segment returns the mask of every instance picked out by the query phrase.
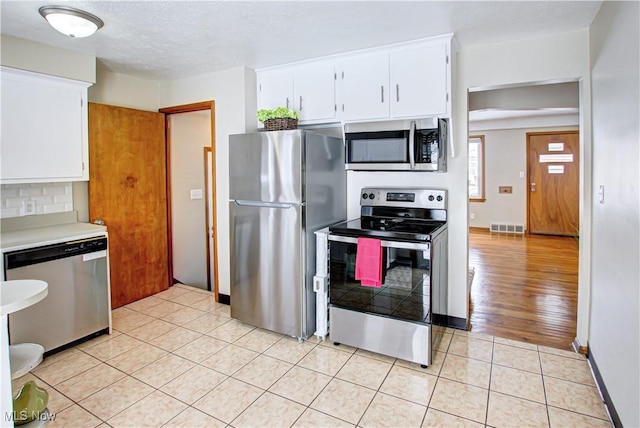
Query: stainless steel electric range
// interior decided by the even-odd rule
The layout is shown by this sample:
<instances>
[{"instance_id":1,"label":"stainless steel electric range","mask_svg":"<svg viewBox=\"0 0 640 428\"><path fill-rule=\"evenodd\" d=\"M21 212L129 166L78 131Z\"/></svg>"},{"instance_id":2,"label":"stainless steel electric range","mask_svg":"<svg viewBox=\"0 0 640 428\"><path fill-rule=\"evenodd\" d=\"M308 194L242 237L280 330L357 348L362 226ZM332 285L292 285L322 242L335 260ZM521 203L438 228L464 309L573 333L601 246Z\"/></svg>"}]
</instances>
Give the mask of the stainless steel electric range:
<instances>
[{"instance_id":1,"label":"stainless steel electric range","mask_svg":"<svg viewBox=\"0 0 640 428\"><path fill-rule=\"evenodd\" d=\"M447 190L418 188L363 188L360 195L361 218L337 224L329 228L329 328L332 341L418 363L424 366L431 364L433 350L439 341L442 329L435 329L431 326L447 316ZM379 286L365 286L356 277L356 263L359 247L364 251L363 240L358 238L370 238L380 242L381 252L379 259L381 273Z\"/></svg>"}]
</instances>

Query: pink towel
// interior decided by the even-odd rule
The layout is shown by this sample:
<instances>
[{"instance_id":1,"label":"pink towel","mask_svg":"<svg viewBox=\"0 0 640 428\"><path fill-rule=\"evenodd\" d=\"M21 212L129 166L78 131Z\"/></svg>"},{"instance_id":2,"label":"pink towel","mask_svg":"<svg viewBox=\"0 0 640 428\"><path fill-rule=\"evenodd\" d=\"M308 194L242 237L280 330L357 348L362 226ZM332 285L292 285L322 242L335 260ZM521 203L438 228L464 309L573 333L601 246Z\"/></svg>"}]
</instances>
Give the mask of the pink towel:
<instances>
[{"instance_id":1,"label":"pink towel","mask_svg":"<svg viewBox=\"0 0 640 428\"><path fill-rule=\"evenodd\" d=\"M382 249L380 240L360 237L358 238L357 247L355 278L361 280L361 286L381 288L382 272Z\"/></svg>"}]
</instances>

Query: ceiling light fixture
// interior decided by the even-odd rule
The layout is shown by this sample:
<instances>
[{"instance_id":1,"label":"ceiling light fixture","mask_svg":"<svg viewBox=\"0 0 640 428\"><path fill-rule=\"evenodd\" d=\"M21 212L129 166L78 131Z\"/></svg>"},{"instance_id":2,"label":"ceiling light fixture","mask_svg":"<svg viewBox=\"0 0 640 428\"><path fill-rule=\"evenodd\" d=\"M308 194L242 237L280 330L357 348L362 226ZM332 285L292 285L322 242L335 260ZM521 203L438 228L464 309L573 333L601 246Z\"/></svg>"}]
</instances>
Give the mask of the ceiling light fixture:
<instances>
[{"instance_id":1,"label":"ceiling light fixture","mask_svg":"<svg viewBox=\"0 0 640 428\"><path fill-rule=\"evenodd\" d=\"M56 30L68 36L76 38L86 37L91 35L104 25L103 21L96 16L75 8L63 6L44 6L39 8L39 12L49 23Z\"/></svg>"}]
</instances>

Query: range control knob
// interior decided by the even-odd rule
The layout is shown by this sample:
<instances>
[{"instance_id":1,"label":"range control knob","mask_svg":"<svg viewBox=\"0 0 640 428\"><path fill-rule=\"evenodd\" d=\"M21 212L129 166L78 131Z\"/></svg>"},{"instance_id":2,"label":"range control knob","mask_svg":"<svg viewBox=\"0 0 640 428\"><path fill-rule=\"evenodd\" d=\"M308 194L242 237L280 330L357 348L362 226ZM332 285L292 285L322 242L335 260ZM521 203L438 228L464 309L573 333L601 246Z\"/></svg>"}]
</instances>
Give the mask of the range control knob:
<instances>
[{"instance_id":1,"label":"range control knob","mask_svg":"<svg viewBox=\"0 0 640 428\"><path fill-rule=\"evenodd\" d=\"M439 203L440 202L444 199L443 198L440 194L439 197L438 195L436 199Z\"/></svg>"},{"instance_id":2,"label":"range control knob","mask_svg":"<svg viewBox=\"0 0 640 428\"><path fill-rule=\"evenodd\" d=\"M366 199L368 198L368 194L364 193L362 195L362 199Z\"/></svg>"},{"instance_id":3,"label":"range control knob","mask_svg":"<svg viewBox=\"0 0 640 428\"><path fill-rule=\"evenodd\" d=\"M375 197L376 196L372 193L371 192L368 196L370 197L368 198L373 200Z\"/></svg>"},{"instance_id":4,"label":"range control knob","mask_svg":"<svg viewBox=\"0 0 640 428\"><path fill-rule=\"evenodd\" d=\"M433 195L429 195L428 199L429 201L433 201L434 200L434 196Z\"/></svg>"}]
</instances>

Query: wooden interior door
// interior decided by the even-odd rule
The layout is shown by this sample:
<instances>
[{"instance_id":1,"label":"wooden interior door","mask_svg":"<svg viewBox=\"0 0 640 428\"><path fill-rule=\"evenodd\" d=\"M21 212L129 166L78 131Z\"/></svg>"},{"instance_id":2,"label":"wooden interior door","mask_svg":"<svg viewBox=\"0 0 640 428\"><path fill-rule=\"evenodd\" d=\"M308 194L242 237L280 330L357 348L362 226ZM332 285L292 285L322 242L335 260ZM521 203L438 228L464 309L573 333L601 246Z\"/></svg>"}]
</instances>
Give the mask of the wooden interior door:
<instances>
[{"instance_id":1,"label":"wooden interior door","mask_svg":"<svg viewBox=\"0 0 640 428\"><path fill-rule=\"evenodd\" d=\"M99 104L89 103L89 152L90 158L89 211L90 221L104 219L109 235L111 299L113 309L168 288L170 279L168 266L166 160L164 114Z\"/></svg>"},{"instance_id":2,"label":"wooden interior door","mask_svg":"<svg viewBox=\"0 0 640 428\"><path fill-rule=\"evenodd\" d=\"M529 186L528 197L528 232L534 234L541 234L571 236L579 236L579 131L566 131L564 132L538 133L527 133L528 179Z\"/></svg>"}]
</instances>

